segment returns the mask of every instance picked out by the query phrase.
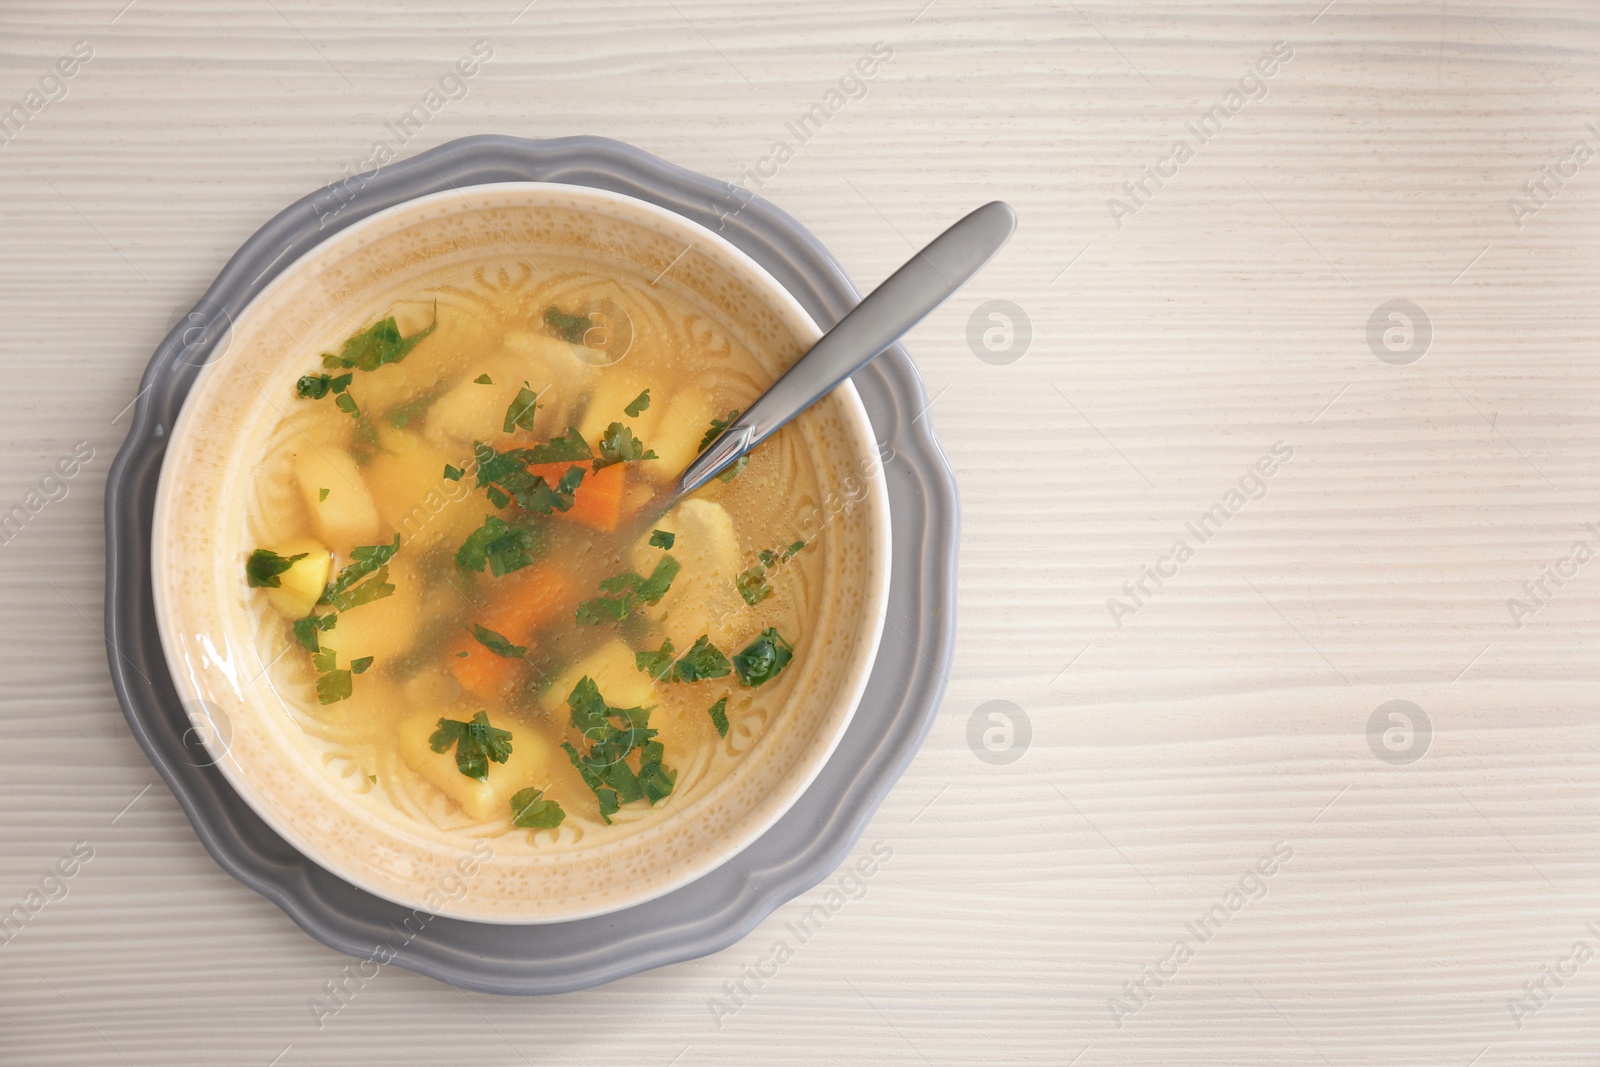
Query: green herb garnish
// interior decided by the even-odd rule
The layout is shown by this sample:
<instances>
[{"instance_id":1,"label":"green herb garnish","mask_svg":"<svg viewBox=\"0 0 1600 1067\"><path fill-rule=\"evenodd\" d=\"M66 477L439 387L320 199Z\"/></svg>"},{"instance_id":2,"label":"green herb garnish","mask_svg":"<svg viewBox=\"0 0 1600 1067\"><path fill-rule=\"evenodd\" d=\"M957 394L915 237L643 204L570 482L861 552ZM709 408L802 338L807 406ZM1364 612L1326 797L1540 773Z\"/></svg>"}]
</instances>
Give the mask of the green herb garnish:
<instances>
[{"instance_id":1,"label":"green herb garnish","mask_svg":"<svg viewBox=\"0 0 1600 1067\"><path fill-rule=\"evenodd\" d=\"M558 801L543 799L543 790L531 787L517 791L509 801L513 825L527 829L552 829L560 825L566 816Z\"/></svg>"},{"instance_id":2,"label":"green herb garnish","mask_svg":"<svg viewBox=\"0 0 1600 1067\"><path fill-rule=\"evenodd\" d=\"M773 589L766 581L769 571L786 562L806 546L806 541L796 540L781 552L777 550L760 550L757 554L758 562L738 575L735 580L736 588L748 605L754 606L772 595Z\"/></svg>"},{"instance_id":3,"label":"green herb garnish","mask_svg":"<svg viewBox=\"0 0 1600 1067\"><path fill-rule=\"evenodd\" d=\"M496 578L528 566L533 562L537 541L532 532L525 527L509 523L497 516L485 516L484 524L471 534L456 553L455 560L461 568L481 573L488 566Z\"/></svg>"},{"instance_id":4,"label":"green herb garnish","mask_svg":"<svg viewBox=\"0 0 1600 1067\"><path fill-rule=\"evenodd\" d=\"M326 501L329 495L330 491L329 489L324 487L319 489L319 503Z\"/></svg>"},{"instance_id":5,"label":"green herb garnish","mask_svg":"<svg viewBox=\"0 0 1600 1067\"><path fill-rule=\"evenodd\" d=\"M526 510L541 514L568 510L572 506L573 496L584 475L584 469L578 465L571 466L554 487L543 477L527 470L529 463L555 462L536 457L545 446L528 449L512 449L501 452L482 442L474 442L477 465L476 487L481 488L496 507L505 508L513 501ZM584 452L584 460L589 457L587 445L582 445Z\"/></svg>"},{"instance_id":6,"label":"green herb garnish","mask_svg":"<svg viewBox=\"0 0 1600 1067\"><path fill-rule=\"evenodd\" d=\"M486 372L474 379L474 383L484 385L494 385L492 378Z\"/></svg>"},{"instance_id":7,"label":"green herb garnish","mask_svg":"<svg viewBox=\"0 0 1600 1067\"><path fill-rule=\"evenodd\" d=\"M246 561L247 584L251 588L281 588L281 575L286 572L297 562L307 557L308 553L301 553L286 558L268 549L255 549Z\"/></svg>"},{"instance_id":8,"label":"green herb garnish","mask_svg":"<svg viewBox=\"0 0 1600 1067\"><path fill-rule=\"evenodd\" d=\"M489 761L504 764L512 753L511 732L491 727L485 710L479 710L470 722L441 718L438 722L438 729L430 736L429 745L435 753L445 753L453 744L456 749L456 762L461 774L479 781L486 781Z\"/></svg>"},{"instance_id":9,"label":"green herb garnish","mask_svg":"<svg viewBox=\"0 0 1600 1067\"><path fill-rule=\"evenodd\" d=\"M741 413L740 409L731 409L724 419L713 418L710 423L710 427L703 436L697 451L702 453L712 444Z\"/></svg>"},{"instance_id":10,"label":"green herb garnish","mask_svg":"<svg viewBox=\"0 0 1600 1067\"><path fill-rule=\"evenodd\" d=\"M350 670L353 675L359 675L363 673L371 666L374 661L374 657L368 656L352 660L350 666Z\"/></svg>"},{"instance_id":11,"label":"green herb garnish","mask_svg":"<svg viewBox=\"0 0 1600 1067\"><path fill-rule=\"evenodd\" d=\"M350 555L352 562L341 569L335 581L327 585L318 604L329 604L342 611L386 597L394 592L394 586L387 583L387 563L398 550L402 539L398 533L392 543L385 545L359 546L352 549Z\"/></svg>"},{"instance_id":12,"label":"green herb garnish","mask_svg":"<svg viewBox=\"0 0 1600 1067\"><path fill-rule=\"evenodd\" d=\"M574 462L589 459L593 454L589 446L582 437L577 428L569 425L564 434L549 440L546 444L533 446L523 451L527 453L527 463Z\"/></svg>"},{"instance_id":13,"label":"green herb garnish","mask_svg":"<svg viewBox=\"0 0 1600 1067\"><path fill-rule=\"evenodd\" d=\"M730 660L710 642L708 635L702 635L681 658L674 660L675 650L670 639L664 640L660 650L653 652L636 652L636 667L658 682L689 682L724 677L730 673Z\"/></svg>"},{"instance_id":14,"label":"green herb garnish","mask_svg":"<svg viewBox=\"0 0 1600 1067\"><path fill-rule=\"evenodd\" d=\"M531 390L526 381L508 407L503 422L503 432L510 434L518 428L532 432L538 406L536 393Z\"/></svg>"},{"instance_id":15,"label":"green herb garnish","mask_svg":"<svg viewBox=\"0 0 1600 1067\"><path fill-rule=\"evenodd\" d=\"M315 686L319 701L324 706L350 698L353 692L352 669L338 669L337 664L337 651L324 645L320 650L312 655L312 664L319 674Z\"/></svg>"},{"instance_id":16,"label":"green herb garnish","mask_svg":"<svg viewBox=\"0 0 1600 1067\"><path fill-rule=\"evenodd\" d=\"M583 676L566 699L571 711L571 723L582 735L588 746L584 753L566 741L561 745L597 799L600 815L607 824L620 805L644 798L652 805L671 794L677 773L663 767L664 749L648 725L649 708L618 709L607 705L591 678ZM626 760L635 752L639 753L637 771Z\"/></svg>"},{"instance_id":17,"label":"green herb garnish","mask_svg":"<svg viewBox=\"0 0 1600 1067\"><path fill-rule=\"evenodd\" d=\"M507 658L522 658L527 656L527 647L514 644L501 633L474 623L470 630L477 641L496 655Z\"/></svg>"},{"instance_id":18,"label":"green herb garnish","mask_svg":"<svg viewBox=\"0 0 1600 1067\"><path fill-rule=\"evenodd\" d=\"M585 335L595 325L590 317L566 314L552 305L544 313L544 321L564 340L570 343L582 343Z\"/></svg>"},{"instance_id":19,"label":"green herb garnish","mask_svg":"<svg viewBox=\"0 0 1600 1067\"><path fill-rule=\"evenodd\" d=\"M621 621L642 605L654 605L665 595L682 566L671 555L663 555L648 579L632 572L627 572L605 579L598 584L602 592L617 595L592 599L580 604L576 612L576 621L581 625L597 625L606 620Z\"/></svg>"},{"instance_id":20,"label":"green herb garnish","mask_svg":"<svg viewBox=\"0 0 1600 1067\"><path fill-rule=\"evenodd\" d=\"M465 472L461 469L447 463L443 470L443 477L448 480L454 481L458 481L463 477Z\"/></svg>"},{"instance_id":21,"label":"green herb garnish","mask_svg":"<svg viewBox=\"0 0 1600 1067\"><path fill-rule=\"evenodd\" d=\"M741 684L751 687L758 687L778 675L792 661L793 647L775 628L769 627L741 651L732 657L732 666L737 673Z\"/></svg>"},{"instance_id":22,"label":"green herb garnish","mask_svg":"<svg viewBox=\"0 0 1600 1067\"><path fill-rule=\"evenodd\" d=\"M729 721L726 714L726 708L728 701L728 697L724 696L708 708L708 713L719 735L725 738L729 730Z\"/></svg>"},{"instance_id":23,"label":"green herb garnish","mask_svg":"<svg viewBox=\"0 0 1600 1067\"><path fill-rule=\"evenodd\" d=\"M336 625L338 616L335 612L320 616L313 614L297 620L293 623L293 631L298 642L309 651L314 653L320 650L318 633L333 630Z\"/></svg>"},{"instance_id":24,"label":"green herb garnish","mask_svg":"<svg viewBox=\"0 0 1600 1067\"><path fill-rule=\"evenodd\" d=\"M643 443L637 439L629 428L619 422L611 422L599 442L599 456L593 460L593 469L597 471L609 465L621 462L656 458L656 452L645 449Z\"/></svg>"},{"instance_id":25,"label":"green herb garnish","mask_svg":"<svg viewBox=\"0 0 1600 1067\"><path fill-rule=\"evenodd\" d=\"M653 530L648 542L650 546L670 550L675 544L675 533L657 529Z\"/></svg>"},{"instance_id":26,"label":"green herb garnish","mask_svg":"<svg viewBox=\"0 0 1600 1067\"><path fill-rule=\"evenodd\" d=\"M650 389L646 388L632 402L625 406L624 411L631 418L636 418L650 406Z\"/></svg>"},{"instance_id":27,"label":"green herb garnish","mask_svg":"<svg viewBox=\"0 0 1600 1067\"><path fill-rule=\"evenodd\" d=\"M430 326L407 337L402 337L393 315L346 339L339 355L324 354L322 358L325 368L352 368L371 372L384 365L402 361L417 345L434 331L437 325L437 309L436 304L434 319Z\"/></svg>"}]
</instances>

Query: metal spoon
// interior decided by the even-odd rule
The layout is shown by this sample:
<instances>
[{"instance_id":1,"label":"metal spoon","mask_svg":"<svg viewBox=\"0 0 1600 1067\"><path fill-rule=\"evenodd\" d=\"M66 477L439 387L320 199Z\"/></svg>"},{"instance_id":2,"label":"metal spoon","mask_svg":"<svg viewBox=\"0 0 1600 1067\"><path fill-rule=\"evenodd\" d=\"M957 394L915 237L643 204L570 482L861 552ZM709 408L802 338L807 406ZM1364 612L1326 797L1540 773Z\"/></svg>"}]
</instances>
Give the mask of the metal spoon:
<instances>
[{"instance_id":1,"label":"metal spoon","mask_svg":"<svg viewBox=\"0 0 1600 1067\"><path fill-rule=\"evenodd\" d=\"M685 469L679 479L640 512L639 518L650 523L743 456L883 352L970 279L1000 249L1015 229L1016 217L1010 205L997 200L978 208L948 228L883 282L822 337Z\"/></svg>"}]
</instances>

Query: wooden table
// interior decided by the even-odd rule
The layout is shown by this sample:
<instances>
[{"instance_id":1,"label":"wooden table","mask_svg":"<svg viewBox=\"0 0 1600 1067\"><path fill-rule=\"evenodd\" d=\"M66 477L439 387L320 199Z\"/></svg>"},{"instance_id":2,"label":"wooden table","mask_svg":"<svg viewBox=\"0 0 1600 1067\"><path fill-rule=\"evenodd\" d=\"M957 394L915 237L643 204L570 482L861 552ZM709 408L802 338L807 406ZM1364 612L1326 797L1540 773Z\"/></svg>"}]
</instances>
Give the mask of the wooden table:
<instances>
[{"instance_id":1,"label":"wooden table","mask_svg":"<svg viewBox=\"0 0 1600 1067\"><path fill-rule=\"evenodd\" d=\"M951 0L760 5L680 0L388 5L277 0L225 8L188 0L11 0L0 13L0 110L23 106L0 131L0 505L28 515L0 546L0 912L38 892L56 895L0 946L0 1060L8 1064L1079 1064L1578 1064L1600 1059L1600 793L1597 459L1600 13L1590 0L981 3ZM283 204L360 166L384 140L399 154L477 132L608 135L761 192L805 222L867 286L964 210L997 196L1016 205L1022 226L998 262L911 338L965 502L959 649L939 723L859 846L891 855L780 967L773 946L836 879L794 902L729 951L578 995L537 1002L467 994L389 967L320 1030L308 1005L347 964L213 864L128 733L109 689L101 636L101 491L148 353L239 243ZM401 139L393 128L474 46L491 51L479 73Z\"/></svg>"}]
</instances>

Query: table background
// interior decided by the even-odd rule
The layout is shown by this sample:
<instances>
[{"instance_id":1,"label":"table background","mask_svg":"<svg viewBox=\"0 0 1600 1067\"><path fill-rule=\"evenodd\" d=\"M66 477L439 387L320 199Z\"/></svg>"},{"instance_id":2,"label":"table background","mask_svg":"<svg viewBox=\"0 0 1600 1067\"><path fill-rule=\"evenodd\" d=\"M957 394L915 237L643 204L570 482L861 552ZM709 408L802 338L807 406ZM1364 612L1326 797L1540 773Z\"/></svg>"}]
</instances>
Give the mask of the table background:
<instances>
[{"instance_id":1,"label":"table background","mask_svg":"<svg viewBox=\"0 0 1600 1067\"><path fill-rule=\"evenodd\" d=\"M1592 1064L1600 1055L1597 662L1597 490L1600 183L1597 82L1600 15L1589 0L983 3L967 0L752 5L720 0L542 0L468 4L163 0L8 0L0 10L0 110L20 101L81 40L93 56L0 150L0 512L22 502L80 441L94 455L0 553L0 911L19 903L78 842L94 856L0 952L0 1062L22 1064L628 1063L633 1064ZM728 951L569 997L527 1001L467 993L388 967L319 1030L308 1004L348 963L217 869L128 734L107 680L102 639L101 491L148 353L243 239L287 202L340 177L479 40L493 56L399 154L472 133L605 134L759 191L798 217L868 286L970 206L1003 196L1022 220L1001 258L910 337L964 500L959 652L932 736L861 839L890 858L773 974L771 946L837 879L793 902ZM893 54L804 145L787 131L878 43ZM1204 544L1184 526L1220 501L1233 516ZM1293 57L1226 99L1275 41ZM1203 145L1185 128L1221 101L1228 121ZM746 178L781 138L795 150L774 176ZM1257 483L1246 472L1278 443L1293 456ZM1134 199L1121 189L1147 166L1169 175ZM1218 905L1229 920L1207 938L1188 927ZM1408 720L1368 721L1389 700L1412 701ZM1170 148L1181 137L1195 150L1173 174ZM1010 300L1010 328L980 305ZM1382 318L1392 300L1411 301L1407 320ZM1162 563L1181 537L1194 557Z\"/></svg>"}]
</instances>

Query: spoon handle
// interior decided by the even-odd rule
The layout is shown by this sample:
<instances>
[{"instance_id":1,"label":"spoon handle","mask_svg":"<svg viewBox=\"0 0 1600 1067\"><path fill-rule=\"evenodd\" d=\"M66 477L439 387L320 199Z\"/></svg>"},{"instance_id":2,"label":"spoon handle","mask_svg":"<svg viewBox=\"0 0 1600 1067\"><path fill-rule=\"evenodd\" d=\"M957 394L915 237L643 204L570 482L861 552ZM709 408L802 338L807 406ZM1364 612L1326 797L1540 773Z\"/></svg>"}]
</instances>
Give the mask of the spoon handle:
<instances>
[{"instance_id":1,"label":"spoon handle","mask_svg":"<svg viewBox=\"0 0 1600 1067\"><path fill-rule=\"evenodd\" d=\"M685 469L673 493L674 499L699 488L884 351L963 285L997 252L1014 231L1016 218L1011 206L997 200L975 210L944 231L866 297L819 340Z\"/></svg>"}]
</instances>

